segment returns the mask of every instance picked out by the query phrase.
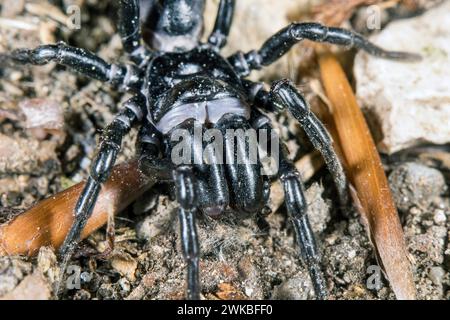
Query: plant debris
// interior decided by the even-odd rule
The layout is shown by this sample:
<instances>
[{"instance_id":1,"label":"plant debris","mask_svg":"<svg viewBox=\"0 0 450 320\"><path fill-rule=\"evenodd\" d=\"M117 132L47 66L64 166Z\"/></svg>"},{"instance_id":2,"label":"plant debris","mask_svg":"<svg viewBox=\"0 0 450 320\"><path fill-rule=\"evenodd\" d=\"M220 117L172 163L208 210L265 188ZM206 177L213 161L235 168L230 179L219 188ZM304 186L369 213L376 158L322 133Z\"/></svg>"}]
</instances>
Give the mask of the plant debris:
<instances>
[{"instance_id":1,"label":"plant debris","mask_svg":"<svg viewBox=\"0 0 450 320\"><path fill-rule=\"evenodd\" d=\"M416 295L411 268L407 255L403 233L399 218L382 164L363 114L357 104L355 96L342 69L336 59L330 54L322 54L319 61L323 83L332 107L331 112L338 135L338 139L344 158L343 162L350 180L356 190L356 205L366 223L370 237L373 241L394 291L399 299L415 299Z\"/></svg>"}]
</instances>

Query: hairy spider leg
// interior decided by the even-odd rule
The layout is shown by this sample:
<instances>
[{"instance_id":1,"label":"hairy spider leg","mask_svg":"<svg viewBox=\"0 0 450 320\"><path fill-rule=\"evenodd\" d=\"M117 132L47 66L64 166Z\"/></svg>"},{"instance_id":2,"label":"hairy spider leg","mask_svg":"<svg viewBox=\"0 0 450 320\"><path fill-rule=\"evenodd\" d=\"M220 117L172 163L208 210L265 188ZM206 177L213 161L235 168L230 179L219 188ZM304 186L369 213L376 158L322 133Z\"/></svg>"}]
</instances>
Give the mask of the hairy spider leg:
<instances>
[{"instance_id":1,"label":"hairy spider leg","mask_svg":"<svg viewBox=\"0 0 450 320\"><path fill-rule=\"evenodd\" d=\"M104 130L97 154L92 163L90 170L90 175L80 195L74 211L74 221L59 251L63 262L63 267L67 263L80 240L82 231L94 208L102 185L109 177L120 149L123 137L129 132L132 126L140 122L144 116L145 104L145 97L141 96L135 96L124 104L124 108Z\"/></svg>"},{"instance_id":2,"label":"hairy spider leg","mask_svg":"<svg viewBox=\"0 0 450 320\"><path fill-rule=\"evenodd\" d=\"M141 171L147 176L159 181L172 181L173 178L171 173L173 170L173 163L168 159L163 157L161 135L153 125L147 122L144 122L139 131L136 146L136 153L139 158L138 164Z\"/></svg>"},{"instance_id":3,"label":"hairy spider leg","mask_svg":"<svg viewBox=\"0 0 450 320\"><path fill-rule=\"evenodd\" d=\"M307 202L304 193L304 185L301 179L301 176L288 156L288 152L284 144L273 130L269 119L256 110L253 113L253 123L257 124L256 129L260 129L267 130L269 136L279 140L279 169L277 175L283 186L285 197L285 202L288 213L296 234L296 238L299 246L301 255L308 269L315 292L318 299L326 299L327 295L326 285L321 268L321 258L314 238L314 234L310 225L307 213Z\"/></svg>"},{"instance_id":4,"label":"hairy spider leg","mask_svg":"<svg viewBox=\"0 0 450 320\"><path fill-rule=\"evenodd\" d=\"M197 211L194 209L187 209L180 206L179 211L181 242L184 258L187 264L187 300L200 300L200 291L199 268L199 248L196 224L196 215Z\"/></svg>"},{"instance_id":5,"label":"hairy spider leg","mask_svg":"<svg viewBox=\"0 0 450 320\"><path fill-rule=\"evenodd\" d=\"M342 206L348 205L348 182L341 163L333 147L333 142L330 135L322 123L311 110L308 103L292 83L290 80L280 80L273 83L270 93L270 100L274 100L278 99L280 105L285 106L292 115L299 123L313 145L322 155L328 168L334 179Z\"/></svg>"},{"instance_id":6,"label":"hairy spider leg","mask_svg":"<svg viewBox=\"0 0 450 320\"><path fill-rule=\"evenodd\" d=\"M131 65L122 65L110 64L94 54L86 50L69 46L62 42L55 44L40 46L34 49L18 49L13 51L9 56L14 62L22 64L43 65L53 62L66 66L88 77L105 82L109 83L113 86L125 90L136 91L140 90L142 83L139 70L135 67Z\"/></svg>"},{"instance_id":7,"label":"hairy spider leg","mask_svg":"<svg viewBox=\"0 0 450 320\"><path fill-rule=\"evenodd\" d=\"M176 188L176 197L180 205L179 210L181 244L184 258L187 264L187 299L192 300L200 300L199 260L199 246L196 226L197 204L196 180L192 165L179 165L174 172L174 180Z\"/></svg>"},{"instance_id":8,"label":"hairy spider leg","mask_svg":"<svg viewBox=\"0 0 450 320\"><path fill-rule=\"evenodd\" d=\"M209 43L216 48L219 49L225 46L227 42L227 38L232 24L235 6L235 0L220 0L217 16L213 30L208 39Z\"/></svg>"},{"instance_id":9,"label":"hairy spider leg","mask_svg":"<svg viewBox=\"0 0 450 320\"><path fill-rule=\"evenodd\" d=\"M139 0L120 0L119 13L119 21L118 28L121 38L123 46L125 52L129 54L131 60L140 66L145 62L149 60L151 53L143 44L141 31L140 10L140 5Z\"/></svg>"},{"instance_id":10,"label":"hairy spider leg","mask_svg":"<svg viewBox=\"0 0 450 320\"><path fill-rule=\"evenodd\" d=\"M187 141L187 145L192 146L192 153L190 154L191 162L178 164L173 172L176 192L176 197L180 205L179 212L179 216L181 228L181 241L184 258L187 264L187 299L194 300L200 299L199 260L199 251L195 220L197 213L201 210L207 215L214 217L220 215L229 204L229 193L224 170L221 159L217 159L218 155L212 148L207 148L207 141L199 141L194 138L194 127L200 125L204 133L206 128L190 119L173 129L186 129L190 134L184 137ZM166 137L166 141L170 146L165 152L171 153L178 141L169 139L170 133ZM166 158L170 159L171 155L166 153Z\"/></svg>"},{"instance_id":11,"label":"hairy spider leg","mask_svg":"<svg viewBox=\"0 0 450 320\"><path fill-rule=\"evenodd\" d=\"M197 146L193 145L202 142L195 140L193 135L188 135L185 137L187 145L192 146L192 151L189 156L192 161L188 162L176 163L172 162L172 167L171 174L175 189L175 195L179 205L178 216L179 214L181 246L184 259L187 265L187 284L186 297L190 300L200 300L199 256L200 254L196 224L196 219L199 209L200 187L195 166L195 159L202 159L203 154L201 145ZM162 136L166 145L164 158L172 161L171 152L177 143L176 139L170 139L169 136ZM194 128L189 122L186 122L175 128L186 129L192 134Z\"/></svg>"},{"instance_id":12,"label":"hairy spider leg","mask_svg":"<svg viewBox=\"0 0 450 320\"><path fill-rule=\"evenodd\" d=\"M420 55L406 52L390 51L385 50L370 42L360 34L345 29L332 27L328 27L318 23L293 23L282 29L266 41L259 50L246 53L239 52L229 57L229 61L234 65L237 72L244 76L248 75L253 70L260 69L273 63L289 51L297 43L305 39L317 42L323 42L361 49L372 55L382 58L395 60L412 61L417 61L421 59Z\"/></svg>"},{"instance_id":13,"label":"hairy spider leg","mask_svg":"<svg viewBox=\"0 0 450 320\"><path fill-rule=\"evenodd\" d=\"M289 80L281 80L274 82L269 93L261 87L256 95L255 100L258 105L268 111L278 111L286 108L298 122L315 148L319 151L324 159L328 169L332 176L338 192L340 203L343 209L348 205L348 181L339 158L333 148L333 141L325 127L310 109L309 104Z\"/></svg>"}]
</instances>

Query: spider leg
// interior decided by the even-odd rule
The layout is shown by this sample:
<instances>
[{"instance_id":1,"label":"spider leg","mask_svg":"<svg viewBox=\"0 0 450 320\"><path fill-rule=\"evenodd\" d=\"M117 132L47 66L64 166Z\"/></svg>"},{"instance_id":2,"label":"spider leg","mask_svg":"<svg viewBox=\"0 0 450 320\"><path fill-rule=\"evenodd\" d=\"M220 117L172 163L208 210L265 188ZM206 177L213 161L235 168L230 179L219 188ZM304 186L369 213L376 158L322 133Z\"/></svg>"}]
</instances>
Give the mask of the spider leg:
<instances>
[{"instance_id":1,"label":"spider leg","mask_svg":"<svg viewBox=\"0 0 450 320\"><path fill-rule=\"evenodd\" d=\"M261 106L271 111L287 108L292 115L299 123L305 132L312 144L322 155L335 183L342 208L345 208L348 203L348 181L343 169L342 165L336 153L333 148L333 141L325 127L317 117L311 111L308 103L289 80L279 80L273 84L269 93L264 90L260 90L256 97Z\"/></svg>"},{"instance_id":2,"label":"spider leg","mask_svg":"<svg viewBox=\"0 0 450 320\"><path fill-rule=\"evenodd\" d=\"M119 15L119 23L118 27L121 37L124 50L126 52L130 55L131 60L140 65L149 58L151 53L145 47L142 43L142 39L140 21L140 11L139 0L120 0Z\"/></svg>"},{"instance_id":3,"label":"spider leg","mask_svg":"<svg viewBox=\"0 0 450 320\"><path fill-rule=\"evenodd\" d=\"M130 130L133 125L142 120L145 103L144 97L140 96L135 96L126 102L124 108L106 128L102 135L102 140L100 144L98 153L92 163L89 177L75 207L74 214L74 222L60 249L60 253L63 263L63 268L69 260L74 250L81 238L82 231L93 210L102 185L108 178L120 149L122 139Z\"/></svg>"},{"instance_id":4,"label":"spider leg","mask_svg":"<svg viewBox=\"0 0 450 320\"><path fill-rule=\"evenodd\" d=\"M199 248L197 232L195 220L197 212L196 179L195 178L192 166L188 165L180 165L174 172L174 180L176 187L177 195L177 199L180 205L179 212L180 226L181 242L184 258L187 264L187 299L192 300L200 300L199 263Z\"/></svg>"},{"instance_id":5,"label":"spider leg","mask_svg":"<svg viewBox=\"0 0 450 320\"><path fill-rule=\"evenodd\" d=\"M172 181L172 177L171 173L173 169L173 165L171 161L162 158L161 145L161 136L157 129L151 123L145 122L140 128L137 141L136 152L139 158L138 164L141 171L147 176L152 178L157 181Z\"/></svg>"},{"instance_id":6,"label":"spider leg","mask_svg":"<svg viewBox=\"0 0 450 320\"><path fill-rule=\"evenodd\" d=\"M326 299L327 295L326 285L321 267L321 260L307 214L307 205L304 193L304 186L300 176L293 164L286 161L286 163L280 167L280 181L282 182L285 195L285 203L293 224L302 256L306 264L313 284L314 290L318 299Z\"/></svg>"},{"instance_id":7,"label":"spider leg","mask_svg":"<svg viewBox=\"0 0 450 320\"><path fill-rule=\"evenodd\" d=\"M232 24L234 11L235 7L235 0L221 0L219 6L218 12L214 28L210 36L209 37L208 42L213 46L219 49L225 46L227 41L227 37L229 33Z\"/></svg>"},{"instance_id":8,"label":"spider leg","mask_svg":"<svg viewBox=\"0 0 450 320\"><path fill-rule=\"evenodd\" d=\"M138 90L141 85L141 81L138 69L130 65L121 65L109 64L102 59L91 52L83 49L69 46L62 42L55 44L40 46L34 49L16 49L7 57L18 64L44 65L53 62L66 66L88 77L99 80L103 82L107 82L116 87L122 88L124 90Z\"/></svg>"},{"instance_id":9,"label":"spider leg","mask_svg":"<svg viewBox=\"0 0 450 320\"><path fill-rule=\"evenodd\" d=\"M195 128L199 128L197 123L190 121L186 121L173 129L175 130L181 130L185 132L183 143L191 148L191 152L184 158L178 159L178 155L176 147L181 141L170 134L165 137L165 141L169 147L165 151L165 156L175 167L171 172L174 185L176 198L179 204L179 213L181 245L184 259L187 264L187 299L192 300L200 300L199 261L199 248L197 232L195 220L199 210L199 200L202 195L202 185L199 183L202 177L196 170L197 166L202 163L203 155L202 140L195 138Z\"/></svg>"},{"instance_id":10,"label":"spider leg","mask_svg":"<svg viewBox=\"0 0 450 320\"><path fill-rule=\"evenodd\" d=\"M318 23L292 23L267 40L259 50L246 53L239 52L231 56L229 59L241 75L245 76L249 74L251 70L259 69L273 63L286 53L297 43L305 39L317 42L323 42L361 49L372 55L382 58L395 60L412 61L417 61L421 59L420 55L411 53L385 50L372 43L359 34L342 28L328 27Z\"/></svg>"},{"instance_id":11,"label":"spider leg","mask_svg":"<svg viewBox=\"0 0 450 320\"><path fill-rule=\"evenodd\" d=\"M200 300L199 265L199 249L197 233L195 222L195 216L197 213L197 203L196 180L194 176L192 167L187 165L182 165L174 169L172 162L161 159L161 138L155 127L146 124L140 128L137 150L140 156L139 163L139 167L144 173L151 176L156 175L158 180L174 180L176 187L176 196L180 205L179 212L181 243L184 258L187 264L187 298L190 300ZM171 177L169 172L174 172Z\"/></svg>"},{"instance_id":12,"label":"spider leg","mask_svg":"<svg viewBox=\"0 0 450 320\"><path fill-rule=\"evenodd\" d=\"M282 142L274 131L268 118L264 116L258 111L253 110L253 119L254 127L258 130L266 130L271 138L272 143L276 141L279 147L275 152L278 152L279 162L279 168L277 175L282 183L285 195L285 201L288 213L294 227L298 244L299 245L302 257L307 266L314 288L316 295L318 299L325 299L327 296L326 284L321 269L321 258L316 245L313 232L311 228L307 214L307 202L304 193L304 186L300 174L288 157L288 152Z\"/></svg>"}]
</instances>

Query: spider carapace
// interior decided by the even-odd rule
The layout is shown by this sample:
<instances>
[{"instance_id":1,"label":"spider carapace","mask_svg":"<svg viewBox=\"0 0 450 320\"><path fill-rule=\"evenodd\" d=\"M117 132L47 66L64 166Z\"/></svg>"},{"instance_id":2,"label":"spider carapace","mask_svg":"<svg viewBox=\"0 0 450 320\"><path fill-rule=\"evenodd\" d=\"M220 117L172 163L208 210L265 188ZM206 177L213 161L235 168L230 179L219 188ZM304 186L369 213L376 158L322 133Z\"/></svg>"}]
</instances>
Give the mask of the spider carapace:
<instances>
[{"instance_id":1,"label":"spider carapace","mask_svg":"<svg viewBox=\"0 0 450 320\"><path fill-rule=\"evenodd\" d=\"M35 49L18 49L9 55L16 63L41 65L54 61L90 77L110 84L114 87L133 94L115 118L104 130L97 154L93 160L88 179L75 208L73 224L60 250L63 269L79 242L81 232L91 214L103 183L108 179L120 148L122 139L133 126L139 126L137 152L142 172L172 184L179 207L182 249L187 265L187 299L199 299L201 291L199 276L199 249L196 227L196 215L203 213L215 217L230 209L237 214L255 214L263 210L269 196L270 180L261 170L261 162L240 162L231 161L240 145L226 135L227 130L264 130L273 134L270 120L262 112L274 112L285 109L298 121L315 148L320 151L335 182L341 203L347 204L347 181L326 129L311 111L303 96L289 80L280 80L273 83L269 91L263 85L246 79L252 70L260 69L271 64L289 51L291 47L304 39L358 48L382 58L413 61L419 57L413 54L383 50L356 33L340 28L329 27L316 23L292 23L272 36L258 49L246 53L239 52L224 58L219 51L225 45L231 26L235 4L235 0L221 0L214 28L206 43L202 43L204 0L120 0L118 29L121 36L124 49L131 61L126 64L110 64L90 52L61 43L41 46ZM321 260L306 213L307 207L301 178L281 142L276 177L282 182L288 214L294 228L301 255L309 271L317 298L327 298L327 287L321 268ZM176 146L171 136L177 129L192 133L199 127L203 131L214 129L223 135L222 155L208 151L208 162L177 162L171 155ZM193 151L188 160L202 158L206 153Z\"/></svg>"},{"instance_id":2,"label":"spider carapace","mask_svg":"<svg viewBox=\"0 0 450 320\"><path fill-rule=\"evenodd\" d=\"M250 109L247 96L241 80L229 63L214 50L207 47L195 48L187 53L166 53L153 59L149 64L147 74L148 83L146 84L149 96L151 100L148 119L153 122L161 133L166 133L185 120L194 119L200 124L216 124L225 113L238 112L248 120L250 116Z\"/></svg>"}]
</instances>

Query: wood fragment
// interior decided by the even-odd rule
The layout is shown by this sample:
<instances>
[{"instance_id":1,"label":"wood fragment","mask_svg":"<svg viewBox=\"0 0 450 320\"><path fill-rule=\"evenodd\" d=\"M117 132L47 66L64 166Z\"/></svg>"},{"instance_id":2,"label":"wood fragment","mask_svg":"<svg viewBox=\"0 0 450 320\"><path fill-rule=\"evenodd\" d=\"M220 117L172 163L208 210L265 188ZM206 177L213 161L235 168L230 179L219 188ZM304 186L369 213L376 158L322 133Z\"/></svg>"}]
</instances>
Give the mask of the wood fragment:
<instances>
[{"instance_id":1,"label":"wood fragment","mask_svg":"<svg viewBox=\"0 0 450 320\"><path fill-rule=\"evenodd\" d=\"M360 203L362 213L367 223L369 234L377 251L392 288L398 299L415 299L416 294L411 267L406 248L401 224L381 161L365 119L357 103L356 98L341 66L334 56L329 53L322 53L319 57L319 61L322 80L327 96L331 103L331 110L338 137L334 138L339 142L344 156L344 162L348 176L354 187Z\"/></svg>"},{"instance_id":2,"label":"wood fragment","mask_svg":"<svg viewBox=\"0 0 450 320\"><path fill-rule=\"evenodd\" d=\"M0 255L16 255L20 254L32 256L43 246L51 246L57 249L62 243L73 221L73 210L85 183L80 183L44 200L22 214L18 215L12 220L0 225ZM108 209L112 209L116 215L154 184L154 180L146 177L139 171L137 161L117 165L114 169L110 178L103 187L93 213L82 234L82 238L86 238L90 234L105 224L108 216Z\"/></svg>"}]
</instances>

